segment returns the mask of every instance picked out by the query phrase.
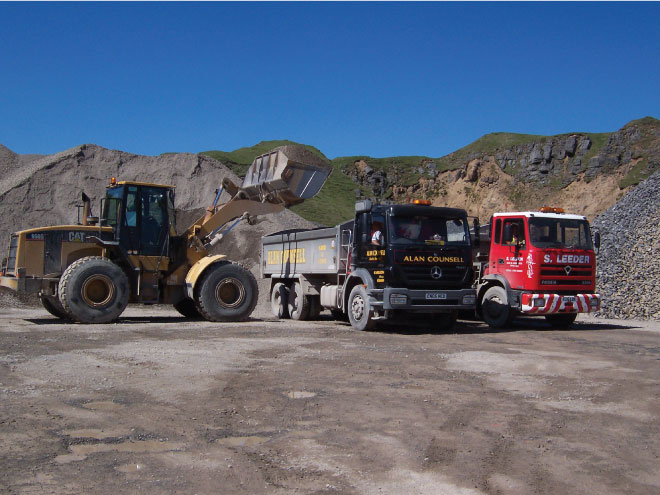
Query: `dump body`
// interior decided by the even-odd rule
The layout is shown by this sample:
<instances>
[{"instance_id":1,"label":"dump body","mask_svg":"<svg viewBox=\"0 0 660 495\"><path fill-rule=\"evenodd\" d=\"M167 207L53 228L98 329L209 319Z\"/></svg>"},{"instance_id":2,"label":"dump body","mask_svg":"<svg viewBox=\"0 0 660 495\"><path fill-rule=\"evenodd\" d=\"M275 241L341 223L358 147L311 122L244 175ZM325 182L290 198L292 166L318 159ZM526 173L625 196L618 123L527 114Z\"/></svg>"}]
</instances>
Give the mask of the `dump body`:
<instances>
[{"instance_id":1,"label":"dump body","mask_svg":"<svg viewBox=\"0 0 660 495\"><path fill-rule=\"evenodd\" d=\"M474 309L475 293L472 284L471 250L465 210L415 205L373 205L369 202L361 202L356 207L356 218L332 228L280 232L262 238L261 271L263 277L271 278L271 301L274 315L287 315L285 303L292 318L303 319L308 315L305 305L311 308L320 307L347 314L353 326L369 325L372 320L388 319L408 313L435 313L453 318L458 310Z\"/></svg>"},{"instance_id":2,"label":"dump body","mask_svg":"<svg viewBox=\"0 0 660 495\"><path fill-rule=\"evenodd\" d=\"M592 312L600 310L600 295L596 293L596 256L587 219L583 216L541 211L537 212L517 212L495 213L490 223L486 240L476 251L475 265L477 276L476 284L480 311L489 303L488 291L493 294L498 286L503 290L498 297L498 303L509 308L509 320L517 314L528 315L549 315L551 320L567 322L574 320L577 313ZM488 311L482 311L487 323L492 316ZM501 308L495 308L494 312L499 314ZM501 321L496 317L492 322L497 323Z\"/></svg>"}]
</instances>

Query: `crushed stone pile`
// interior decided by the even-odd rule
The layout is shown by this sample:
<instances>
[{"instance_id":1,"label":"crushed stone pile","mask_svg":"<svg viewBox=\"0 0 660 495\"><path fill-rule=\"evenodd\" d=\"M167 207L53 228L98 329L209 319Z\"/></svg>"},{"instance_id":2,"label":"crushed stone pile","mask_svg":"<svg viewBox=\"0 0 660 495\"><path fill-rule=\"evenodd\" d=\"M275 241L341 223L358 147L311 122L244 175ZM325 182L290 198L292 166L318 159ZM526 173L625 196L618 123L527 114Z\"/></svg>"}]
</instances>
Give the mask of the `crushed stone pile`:
<instances>
[{"instance_id":1,"label":"crushed stone pile","mask_svg":"<svg viewBox=\"0 0 660 495\"><path fill-rule=\"evenodd\" d=\"M660 251L660 172L656 172L627 194L613 206L595 219L592 226L601 232L601 247L597 257L597 291L601 294L603 301L602 308L598 315L611 318L660 319L660 263L657 258Z\"/></svg>"}]
</instances>

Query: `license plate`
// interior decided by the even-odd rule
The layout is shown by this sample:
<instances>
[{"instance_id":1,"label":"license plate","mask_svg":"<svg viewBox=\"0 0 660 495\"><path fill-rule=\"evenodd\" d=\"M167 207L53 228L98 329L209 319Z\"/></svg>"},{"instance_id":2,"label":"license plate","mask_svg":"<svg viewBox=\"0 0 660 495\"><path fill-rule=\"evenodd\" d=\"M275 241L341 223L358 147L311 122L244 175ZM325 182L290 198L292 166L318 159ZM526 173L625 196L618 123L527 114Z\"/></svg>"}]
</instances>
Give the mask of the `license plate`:
<instances>
[{"instance_id":1,"label":"license plate","mask_svg":"<svg viewBox=\"0 0 660 495\"><path fill-rule=\"evenodd\" d=\"M446 293L436 292L429 292L431 293L426 293L425 298L428 300L443 300L447 298L447 294Z\"/></svg>"},{"instance_id":2,"label":"license plate","mask_svg":"<svg viewBox=\"0 0 660 495\"><path fill-rule=\"evenodd\" d=\"M563 302L566 303L576 303L577 301L577 297L575 296L563 296Z\"/></svg>"}]
</instances>

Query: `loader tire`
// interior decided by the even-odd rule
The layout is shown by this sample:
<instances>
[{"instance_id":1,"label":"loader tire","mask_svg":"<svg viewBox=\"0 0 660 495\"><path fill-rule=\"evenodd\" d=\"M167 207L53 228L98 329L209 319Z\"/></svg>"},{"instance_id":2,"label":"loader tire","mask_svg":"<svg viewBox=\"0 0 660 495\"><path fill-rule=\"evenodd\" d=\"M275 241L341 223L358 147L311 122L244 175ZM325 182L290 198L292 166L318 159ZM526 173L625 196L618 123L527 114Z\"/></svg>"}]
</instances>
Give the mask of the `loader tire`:
<instances>
[{"instance_id":1,"label":"loader tire","mask_svg":"<svg viewBox=\"0 0 660 495\"><path fill-rule=\"evenodd\" d=\"M220 263L212 265L207 269L195 290L195 300L198 311L204 319L211 321L243 321L247 320L257 304L258 298L258 287L254 275L242 266L236 263Z\"/></svg>"},{"instance_id":2,"label":"loader tire","mask_svg":"<svg viewBox=\"0 0 660 495\"><path fill-rule=\"evenodd\" d=\"M71 318L65 311L61 304L59 300L56 296L51 296L40 294L39 298L44 308L52 315L56 317L61 319L70 320Z\"/></svg>"},{"instance_id":3,"label":"loader tire","mask_svg":"<svg viewBox=\"0 0 660 495\"><path fill-rule=\"evenodd\" d=\"M307 320L309 313L309 302L303 291L302 286L300 282L295 282L291 287L289 291L288 304L288 309L291 319L296 320Z\"/></svg>"},{"instance_id":4,"label":"loader tire","mask_svg":"<svg viewBox=\"0 0 660 495\"><path fill-rule=\"evenodd\" d=\"M194 319L201 319L201 316L198 310L194 301L188 298L185 298L178 302L173 305L174 309L178 312L183 316L187 318Z\"/></svg>"},{"instance_id":5,"label":"loader tire","mask_svg":"<svg viewBox=\"0 0 660 495\"><path fill-rule=\"evenodd\" d=\"M279 319L284 319L289 318L288 304L289 290L287 286L283 283L278 282L273 287L271 293L271 310L274 316Z\"/></svg>"},{"instance_id":6,"label":"loader tire","mask_svg":"<svg viewBox=\"0 0 660 495\"><path fill-rule=\"evenodd\" d=\"M127 306L130 292L129 280L121 268L106 258L94 256L79 259L67 267L60 279L58 288L59 300L66 314L76 321L83 323L106 323L116 320L122 313Z\"/></svg>"},{"instance_id":7,"label":"loader tire","mask_svg":"<svg viewBox=\"0 0 660 495\"><path fill-rule=\"evenodd\" d=\"M491 286L485 293L482 299L481 308L483 319L491 328L499 329L509 327L514 316L513 312L509 305L506 291L503 287L497 286Z\"/></svg>"}]
</instances>

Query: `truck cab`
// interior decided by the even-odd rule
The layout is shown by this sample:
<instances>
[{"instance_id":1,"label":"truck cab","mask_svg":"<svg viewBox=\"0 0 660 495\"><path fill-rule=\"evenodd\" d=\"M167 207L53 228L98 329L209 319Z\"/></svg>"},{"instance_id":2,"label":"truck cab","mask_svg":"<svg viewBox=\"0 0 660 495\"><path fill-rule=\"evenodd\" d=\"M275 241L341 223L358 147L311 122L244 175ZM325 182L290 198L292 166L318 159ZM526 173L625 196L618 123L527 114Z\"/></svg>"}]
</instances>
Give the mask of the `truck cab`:
<instances>
[{"instance_id":1,"label":"truck cab","mask_svg":"<svg viewBox=\"0 0 660 495\"><path fill-rule=\"evenodd\" d=\"M430 202L418 201L408 205L374 205L369 201L362 201L357 204L349 275L346 288L348 294L347 309L350 320L360 319L360 311L355 310L363 305L379 316L386 318L407 312L438 313L453 323L458 311L474 307L475 295L470 282L473 278L473 270L471 264L471 242L466 212L461 209L430 206ZM351 281L359 282L352 286Z\"/></svg>"},{"instance_id":2,"label":"truck cab","mask_svg":"<svg viewBox=\"0 0 660 495\"><path fill-rule=\"evenodd\" d=\"M490 326L498 328L507 326L517 314L530 315L543 315L553 327L568 327L580 312L593 312L600 309L600 295L595 292L596 258L594 244L599 245L599 234L593 242L588 221L584 216L567 214L560 208L544 207L539 211L495 213L488 226L490 242L484 247L489 251L478 253L475 265L477 276L478 310L483 318Z\"/></svg>"}]
</instances>

